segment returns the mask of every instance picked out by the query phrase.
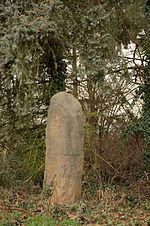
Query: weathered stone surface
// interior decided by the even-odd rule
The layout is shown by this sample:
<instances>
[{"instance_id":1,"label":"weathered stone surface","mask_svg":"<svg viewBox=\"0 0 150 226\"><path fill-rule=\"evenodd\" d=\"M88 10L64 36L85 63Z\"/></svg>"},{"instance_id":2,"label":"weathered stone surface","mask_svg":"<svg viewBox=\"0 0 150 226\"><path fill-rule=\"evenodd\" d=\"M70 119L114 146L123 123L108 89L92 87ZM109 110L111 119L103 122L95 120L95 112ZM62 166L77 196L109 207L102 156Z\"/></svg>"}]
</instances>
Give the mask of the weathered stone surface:
<instances>
[{"instance_id":1,"label":"weathered stone surface","mask_svg":"<svg viewBox=\"0 0 150 226\"><path fill-rule=\"evenodd\" d=\"M61 92L54 95L51 99L50 106L48 114L47 126L46 131L46 160L45 165L44 184L47 188L53 185L52 189L52 193L51 202L55 204L70 204L76 202L80 200L81 192L82 175L83 171L84 157L83 149L84 141L84 130L83 115L81 106L79 102L71 95L64 92Z\"/></svg>"}]
</instances>

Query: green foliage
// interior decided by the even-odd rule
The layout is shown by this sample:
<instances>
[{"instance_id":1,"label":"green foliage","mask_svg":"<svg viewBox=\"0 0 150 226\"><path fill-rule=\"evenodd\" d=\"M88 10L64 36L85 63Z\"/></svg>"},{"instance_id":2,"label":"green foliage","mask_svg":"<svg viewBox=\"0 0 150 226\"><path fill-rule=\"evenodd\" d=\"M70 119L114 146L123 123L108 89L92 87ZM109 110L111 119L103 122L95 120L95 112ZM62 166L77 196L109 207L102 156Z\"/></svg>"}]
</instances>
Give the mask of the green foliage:
<instances>
[{"instance_id":1,"label":"green foliage","mask_svg":"<svg viewBox=\"0 0 150 226\"><path fill-rule=\"evenodd\" d=\"M48 217L43 215L35 215L35 216L30 218L26 221L26 225L29 226L36 226L40 225L45 226L54 226L56 225L56 222ZM80 225L79 221L75 221L70 219L63 219L61 222L57 223L58 226L76 226Z\"/></svg>"},{"instance_id":2,"label":"green foliage","mask_svg":"<svg viewBox=\"0 0 150 226\"><path fill-rule=\"evenodd\" d=\"M144 72L144 83L142 88L143 96L143 114L141 118L136 122L131 123L131 124L128 128L128 133L131 134L143 134L143 135L145 139L146 147L144 153L144 157L143 155L145 166L145 170L150 170L150 62L149 53L150 49L149 46L150 30L149 26L150 26L149 7L147 4L149 3L149 0L146 4L145 8L146 20L147 29L146 34L146 40L144 48L145 52L145 55L147 59L147 61Z\"/></svg>"},{"instance_id":3,"label":"green foliage","mask_svg":"<svg viewBox=\"0 0 150 226\"><path fill-rule=\"evenodd\" d=\"M0 109L1 123L1 128L0 137L1 141L0 146L1 160L5 158L1 175L1 182L5 184L8 178L8 173L11 177L11 173L18 179L24 179L31 178L42 183L43 172L44 154L45 146L44 135L47 112L51 96L55 93L64 89L65 85L64 81L66 77L66 62L65 64L63 41L59 38L57 25L54 20L53 3L46 4L45 2L38 3L31 0L25 3L12 1L12 3L6 2L0 4L0 19L1 23L0 38L0 85L1 93L0 91L1 105ZM39 173L38 169L42 169Z\"/></svg>"},{"instance_id":4,"label":"green foliage","mask_svg":"<svg viewBox=\"0 0 150 226\"><path fill-rule=\"evenodd\" d=\"M77 226L82 225L78 222L80 221L77 221L69 219L65 219L58 224L60 226Z\"/></svg>"},{"instance_id":5,"label":"green foliage","mask_svg":"<svg viewBox=\"0 0 150 226\"><path fill-rule=\"evenodd\" d=\"M124 139L128 140L130 137L135 136L137 137L137 139L142 135L144 137L145 145L145 150L143 156L143 158L145 166L145 170L150 170L150 117L143 117L135 121L130 123L125 131L123 135Z\"/></svg>"},{"instance_id":6,"label":"green foliage","mask_svg":"<svg viewBox=\"0 0 150 226\"><path fill-rule=\"evenodd\" d=\"M42 215L37 215L27 220L26 225L29 226L40 226L38 225L46 226L50 226L48 225L55 226L56 224L57 223L53 221L53 220L46 216Z\"/></svg>"}]
</instances>

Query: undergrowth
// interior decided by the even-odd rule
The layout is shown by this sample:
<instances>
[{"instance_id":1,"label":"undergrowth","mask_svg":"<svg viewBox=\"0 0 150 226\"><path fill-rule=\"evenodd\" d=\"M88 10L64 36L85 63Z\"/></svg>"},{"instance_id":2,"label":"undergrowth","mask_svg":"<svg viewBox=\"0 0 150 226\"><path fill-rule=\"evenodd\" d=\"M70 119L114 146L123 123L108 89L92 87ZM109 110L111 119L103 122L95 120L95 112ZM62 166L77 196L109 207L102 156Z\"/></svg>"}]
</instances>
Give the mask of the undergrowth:
<instances>
[{"instance_id":1,"label":"undergrowth","mask_svg":"<svg viewBox=\"0 0 150 226\"><path fill-rule=\"evenodd\" d=\"M58 205L49 205L49 199L45 196L44 192L39 193L33 188L31 193L26 187L19 187L15 189L10 189L8 190L1 187L0 196L0 226L13 226L17 225L28 226L54 226L62 226L69 225L67 226L86 225L101 226L116 225L121 226L130 225L149 226L150 220L150 201L149 197L144 194L142 189L147 189L147 195L150 190L149 179L148 181L146 177L128 186L119 185L115 184L111 185L105 184L102 185L97 183L97 186L93 187L92 184L87 187L83 184L83 190L81 202L79 203L66 206Z\"/></svg>"},{"instance_id":2,"label":"undergrowth","mask_svg":"<svg viewBox=\"0 0 150 226\"><path fill-rule=\"evenodd\" d=\"M66 225L70 226L83 225L104 226L113 225L124 226L128 225L139 226L150 226L150 173L144 169L143 152L145 146L144 137L140 134L134 134L125 143L120 139L120 135L108 133L103 135L100 140L98 136L89 138L85 132L85 161L82 190L82 198L80 203L68 206L64 206L50 205L49 200L49 195L46 191L42 189L44 167L43 136L43 131L41 135L34 140L34 145L40 137L41 145L35 150L32 145L28 153L24 159L24 155L17 158L13 151L3 150L0 178L1 187L0 188L0 226L13 226L17 225L28 226L42 225L49 226L61 226ZM20 161L22 158L24 161Z\"/></svg>"}]
</instances>

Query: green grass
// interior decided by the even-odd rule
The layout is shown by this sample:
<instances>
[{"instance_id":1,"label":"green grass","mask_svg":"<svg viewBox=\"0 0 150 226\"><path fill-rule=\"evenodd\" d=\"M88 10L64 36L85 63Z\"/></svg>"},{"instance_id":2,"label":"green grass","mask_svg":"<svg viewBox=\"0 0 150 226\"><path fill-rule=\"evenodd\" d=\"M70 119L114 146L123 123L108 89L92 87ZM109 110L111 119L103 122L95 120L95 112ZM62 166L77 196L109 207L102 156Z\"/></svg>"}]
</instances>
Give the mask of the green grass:
<instances>
[{"instance_id":1,"label":"green grass","mask_svg":"<svg viewBox=\"0 0 150 226\"><path fill-rule=\"evenodd\" d=\"M62 226L78 226L80 225L79 221L68 219L65 219L58 223L54 220L48 217L48 216L43 215L39 214L41 215L35 215L34 217L28 218L26 222L26 226L57 226L55 225Z\"/></svg>"},{"instance_id":2,"label":"green grass","mask_svg":"<svg viewBox=\"0 0 150 226\"><path fill-rule=\"evenodd\" d=\"M33 217L27 219L26 224L28 226L41 226L39 225L44 226L56 226L56 222L48 217L44 215L43 215L39 214L41 215L36 215Z\"/></svg>"}]
</instances>

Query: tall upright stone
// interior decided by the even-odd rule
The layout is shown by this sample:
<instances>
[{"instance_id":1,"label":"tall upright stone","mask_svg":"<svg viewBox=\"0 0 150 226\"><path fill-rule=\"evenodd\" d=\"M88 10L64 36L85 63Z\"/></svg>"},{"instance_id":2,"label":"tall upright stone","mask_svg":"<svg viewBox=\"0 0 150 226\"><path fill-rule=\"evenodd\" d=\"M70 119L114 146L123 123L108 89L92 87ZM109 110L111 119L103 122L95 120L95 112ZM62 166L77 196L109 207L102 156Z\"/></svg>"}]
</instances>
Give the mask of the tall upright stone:
<instances>
[{"instance_id":1,"label":"tall upright stone","mask_svg":"<svg viewBox=\"0 0 150 226\"><path fill-rule=\"evenodd\" d=\"M81 189L83 169L84 159L84 154L83 150L84 142L84 124L82 108L78 100L71 95L65 92L61 92L54 95L51 99L50 106L48 114L47 126L46 131L46 156L45 163L44 184L47 188L52 187L52 192L51 203L56 204L70 204L79 201L81 196Z\"/></svg>"}]
</instances>

